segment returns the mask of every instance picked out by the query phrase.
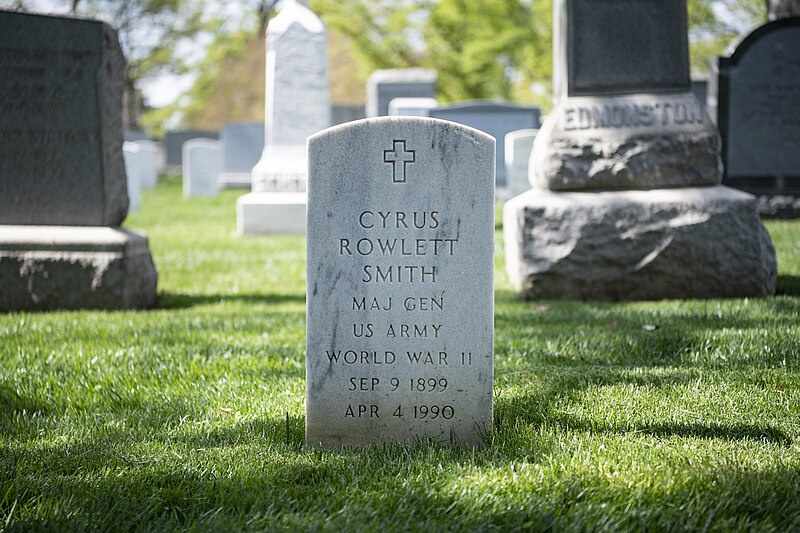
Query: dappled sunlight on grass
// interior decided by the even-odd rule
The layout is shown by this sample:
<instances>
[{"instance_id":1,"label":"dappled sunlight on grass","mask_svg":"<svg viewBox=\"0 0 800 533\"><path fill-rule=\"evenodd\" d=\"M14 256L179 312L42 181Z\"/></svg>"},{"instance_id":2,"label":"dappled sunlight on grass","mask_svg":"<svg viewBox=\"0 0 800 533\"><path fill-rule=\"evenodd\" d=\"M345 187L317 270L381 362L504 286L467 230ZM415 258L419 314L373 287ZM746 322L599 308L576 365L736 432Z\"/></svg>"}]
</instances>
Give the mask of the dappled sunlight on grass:
<instances>
[{"instance_id":1,"label":"dappled sunlight on grass","mask_svg":"<svg viewBox=\"0 0 800 533\"><path fill-rule=\"evenodd\" d=\"M171 179L144 193L143 210L125 224L147 231L160 276L158 308L148 311L27 313L0 314L0 528L64 530L91 529L245 529L532 530L791 530L800 528L800 315L798 222L768 222L780 261L779 297L762 299L612 303L524 301L512 290L503 271L502 240L496 244L496 311L495 420L481 449L451 448L427 442L373 447L367 450L319 451L304 446L305 344L305 240L297 237L236 237L234 200L244 191L223 191L217 198L182 199L179 181Z\"/></svg>"}]
</instances>

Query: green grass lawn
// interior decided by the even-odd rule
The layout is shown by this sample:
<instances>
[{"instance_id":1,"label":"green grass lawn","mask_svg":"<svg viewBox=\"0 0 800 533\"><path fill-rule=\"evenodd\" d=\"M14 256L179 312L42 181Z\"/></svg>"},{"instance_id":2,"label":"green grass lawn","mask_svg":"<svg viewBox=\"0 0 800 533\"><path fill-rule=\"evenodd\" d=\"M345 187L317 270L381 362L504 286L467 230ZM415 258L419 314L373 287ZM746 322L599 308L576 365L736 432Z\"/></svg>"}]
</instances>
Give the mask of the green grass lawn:
<instances>
[{"instance_id":1,"label":"green grass lawn","mask_svg":"<svg viewBox=\"0 0 800 533\"><path fill-rule=\"evenodd\" d=\"M160 309L141 312L76 312L0 314L0 530L238 530L268 529L357 530L647 530L786 531L800 527L800 221L766 223L779 254L779 296L766 299L608 303L525 302L518 299L504 275L501 234L497 232L495 427L484 450L451 449L425 444L379 447L363 451L326 452L304 447L304 239L297 237L235 237L235 198L243 191L225 191L217 198L183 200L179 182L171 179L143 196L143 212L132 214L125 225L147 231L159 274Z\"/></svg>"}]
</instances>

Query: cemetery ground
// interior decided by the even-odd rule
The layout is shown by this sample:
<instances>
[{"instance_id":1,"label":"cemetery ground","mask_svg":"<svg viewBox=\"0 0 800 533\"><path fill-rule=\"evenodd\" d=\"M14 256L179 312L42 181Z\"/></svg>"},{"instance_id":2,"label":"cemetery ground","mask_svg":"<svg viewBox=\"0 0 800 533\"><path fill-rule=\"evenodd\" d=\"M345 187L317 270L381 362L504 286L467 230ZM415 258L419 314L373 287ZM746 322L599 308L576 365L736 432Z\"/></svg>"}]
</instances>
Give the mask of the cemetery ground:
<instances>
[{"instance_id":1,"label":"cemetery ground","mask_svg":"<svg viewBox=\"0 0 800 533\"><path fill-rule=\"evenodd\" d=\"M304 446L305 240L299 237L235 237L235 199L242 191L224 191L216 198L184 200L176 178L144 193L141 212L132 214L125 225L147 231L159 275L159 309L140 312L97 312L13 313L0 315L0 530L59 529L145 529L516 530L798 530L800 519L800 221L767 221L779 259L778 294L775 298L625 303L524 302L512 291L504 273L499 215L496 248L495 423L482 450L451 448L426 443L334 452Z\"/></svg>"}]
</instances>

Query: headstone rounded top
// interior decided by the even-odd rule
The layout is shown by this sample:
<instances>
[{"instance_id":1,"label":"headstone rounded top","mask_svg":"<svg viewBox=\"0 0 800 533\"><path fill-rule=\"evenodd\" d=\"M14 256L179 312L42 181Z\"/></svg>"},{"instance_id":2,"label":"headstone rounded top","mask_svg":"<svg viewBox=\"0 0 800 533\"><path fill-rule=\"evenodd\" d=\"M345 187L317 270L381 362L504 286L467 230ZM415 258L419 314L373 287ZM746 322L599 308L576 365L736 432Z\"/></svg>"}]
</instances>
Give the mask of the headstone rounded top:
<instances>
[{"instance_id":1,"label":"headstone rounded top","mask_svg":"<svg viewBox=\"0 0 800 533\"><path fill-rule=\"evenodd\" d=\"M800 26L800 16L790 17L778 18L766 23L740 39L734 40L726 50L725 55L733 65L737 63L744 57L751 48L755 48L763 39L771 37L778 31L785 29L794 34Z\"/></svg>"},{"instance_id":2,"label":"headstone rounded top","mask_svg":"<svg viewBox=\"0 0 800 533\"><path fill-rule=\"evenodd\" d=\"M474 144L489 143L495 144L495 138L484 132L474 128L446 120L423 117L415 117L405 116L399 117L389 116L361 119L328 128L308 137L308 143L311 144L323 138L345 134L351 131L365 129L390 129L399 126L409 130L418 130L426 128L436 128L452 131L468 137Z\"/></svg>"},{"instance_id":3,"label":"headstone rounded top","mask_svg":"<svg viewBox=\"0 0 800 533\"><path fill-rule=\"evenodd\" d=\"M325 33L325 28L322 22L313 12L300 2L296 0L286 0L278 15L269 22L267 29L267 34L285 33L291 25L297 23L307 30L312 33Z\"/></svg>"}]
</instances>

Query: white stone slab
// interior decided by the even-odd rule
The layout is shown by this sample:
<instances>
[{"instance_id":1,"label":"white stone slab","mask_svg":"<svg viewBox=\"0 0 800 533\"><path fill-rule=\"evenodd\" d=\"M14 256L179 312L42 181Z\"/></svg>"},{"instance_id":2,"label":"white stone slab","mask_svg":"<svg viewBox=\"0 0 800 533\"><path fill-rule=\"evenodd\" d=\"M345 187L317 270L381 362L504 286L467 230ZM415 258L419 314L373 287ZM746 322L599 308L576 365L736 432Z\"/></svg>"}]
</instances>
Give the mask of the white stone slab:
<instances>
[{"instance_id":1,"label":"white stone slab","mask_svg":"<svg viewBox=\"0 0 800 533\"><path fill-rule=\"evenodd\" d=\"M221 151L219 142L207 139L192 139L183 144L183 190L185 198L191 197L214 196L218 194L219 190L218 176L219 172Z\"/></svg>"},{"instance_id":2,"label":"white stone slab","mask_svg":"<svg viewBox=\"0 0 800 533\"><path fill-rule=\"evenodd\" d=\"M306 192L254 192L242 196L237 199L237 230L239 235L279 234L290 235L304 235L306 231Z\"/></svg>"},{"instance_id":3,"label":"white stone slab","mask_svg":"<svg viewBox=\"0 0 800 533\"><path fill-rule=\"evenodd\" d=\"M531 188L528 178L528 169L530 156L535 138L539 129L523 129L508 133L505 137L505 162L509 193L512 196L516 196Z\"/></svg>"},{"instance_id":4,"label":"white stone slab","mask_svg":"<svg viewBox=\"0 0 800 533\"><path fill-rule=\"evenodd\" d=\"M309 444L327 447L360 446L383 442L405 442L420 438L477 445L492 422L493 338L493 257L495 140L488 135L456 123L425 118L388 117L353 122L327 130L309 138L309 165L307 271L307 354L306 439Z\"/></svg>"},{"instance_id":5,"label":"white stone slab","mask_svg":"<svg viewBox=\"0 0 800 533\"><path fill-rule=\"evenodd\" d=\"M142 188L147 189L152 189L156 187L158 179L158 169L159 165L158 160L160 155L158 146L155 142L146 140L134 141L139 148L139 154L142 160L141 178L142 180Z\"/></svg>"},{"instance_id":6,"label":"white stone slab","mask_svg":"<svg viewBox=\"0 0 800 533\"><path fill-rule=\"evenodd\" d=\"M127 189L129 201L128 212L135 212L139 211L141 206L141 195L143 167L142 169L143 162L140 156L140 147L135 143L126 141L123 145L123 156L125 172L127 179Z\"/></svg>"}]
</instances>

